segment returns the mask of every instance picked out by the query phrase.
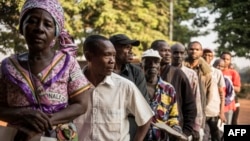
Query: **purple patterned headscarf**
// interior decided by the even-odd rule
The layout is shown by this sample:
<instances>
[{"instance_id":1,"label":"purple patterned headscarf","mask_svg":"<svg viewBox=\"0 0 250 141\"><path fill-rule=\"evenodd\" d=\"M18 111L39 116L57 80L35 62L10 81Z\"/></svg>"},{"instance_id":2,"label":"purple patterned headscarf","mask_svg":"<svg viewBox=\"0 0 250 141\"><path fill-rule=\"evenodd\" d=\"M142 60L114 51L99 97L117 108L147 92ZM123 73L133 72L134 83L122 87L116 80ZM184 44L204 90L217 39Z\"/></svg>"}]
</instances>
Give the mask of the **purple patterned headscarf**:
<instances>
[{"instance_id":1,"label":"purple patterned headscarf","mask_svg":"<svg viewBox=\"0 0 250 141\"><path fill-rule=\"evenodd\" d=\"M58 1L56 0L26 0L23 6L21 11L19 25L20 25L19 30L20 28L20 33L23 34L23 26L22 22L24 21L24 15L30 10L35 8L39 8L44 10L51 14L51 15L55 21L56 25L56 36L58 36L60 45L60 49L65 52L67 52L73 56L75 57L76 56L77 48L78 48L76 44L75 45L71 37L68 32L64 29L64 12L62 7ZM52 43L51 46L54 46L55 43Z\"/></svg>"}]
</instances>

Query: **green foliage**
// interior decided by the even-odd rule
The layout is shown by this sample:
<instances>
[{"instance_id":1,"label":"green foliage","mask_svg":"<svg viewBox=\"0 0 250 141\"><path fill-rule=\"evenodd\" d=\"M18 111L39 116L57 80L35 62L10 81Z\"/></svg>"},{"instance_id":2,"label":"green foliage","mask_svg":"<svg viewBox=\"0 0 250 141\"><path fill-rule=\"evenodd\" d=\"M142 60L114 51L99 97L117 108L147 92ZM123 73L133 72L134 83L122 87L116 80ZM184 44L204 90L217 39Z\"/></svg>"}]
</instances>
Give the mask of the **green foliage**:
<instances>
[{"instance_id":1,"label":"green foliage","mask_svg":"<svg viewBox=\"0 0 250 141\"><path fill-rule=\"evenodd\" d=\"M169 23L168 16L168 9L162 9L165 8L165 3L160 2L156 2L152 0L128 0L124 1L116 0L99 0L95 4L93 0L92 3L89 1L85 1L80 4L83 4L81 14L84 22L85 32L88 29L94 29L90 32L86 32L86 34L94 34L99 33L104 35L108 37L114 34L121 33L127 34L130 38L135 38L142 41L142 46L140 46L140 50L144 50L149 47L151 42L156 39L163 39L168 40L168 28L167 24Z\"/></svg>"},{"instance_id":2,"label":"green foliage","mask_svg":"<svg viewBox=\"0 0 250 141\"><path fill-rule=\"evenodd\" d=\"M19 17L18 13L19 3L22 1L18 0L10 0L8 1L4 1L0 2L0 14L1 12L0 20L0 24L2 24L5 26L0 26L0 46L3 46L4 48L5 49L1 49L0 52L5 54L8 51L12 48L14 51L15 52L21 52L27 49L25 48L24 44L24 40L19 36L18 26L17 26L19 21L18 17Z\"/></svg>"},{"instance_id":3,"label":"green foliage","mask_svg":"<svg viewBox=\"0 0 250 141\"><path fill-rule=\"evenodd\" d=\"M214 12L219 12L221 16L216 19L216 24L217 24L214 30L218 32L218 39L216 42L219 44L218 53L219 54L225 50L234 52L236 56L250 58L250 46L249 48L250 40L250 17L249 15L250 11L249 6L250 8L250 1L248 0L241 0L240 2L236 0L230 0L226 1L222 0L211 0L211 3L214 3Z\"/></svg>"},{"instance_id":4,"label":"green foliage","mask_svg":"<svg viewBox=\"0 0 250 141\"><path fill-rule=\"evenodd\" d=\"M137 53L148 48L153 40L159 39L163 39L172 44L172 41L169 41L169 26L170 22L169 17L170 13L169 8L169 0L89 0L74 0L70 1L66 0L59 0L64 8L65 14L65 27L74 38L76 42L79 46L78 55L82 55L82 45L86 36L92 34L101 34L108 37L114 34L121 33L127 34L131 38L137 39L141 41L141 45L136 52ZM1 15L0 19L0 23L4 25L9 30L5 31L0 31L0 46L4 46L4 49L0 51L4 53L10 49L14 48L15 52L21 52L26 50L24 41L18 31L18 21L20 8L25 0L5 0L0 3L0 11ZM200 35L201 33L197 30L190 29L180 24L183 21L194 19L193 26L207 26L206 18L199 16L200 13L190 12L190 8L197 8L206 6L208 0L179 0L177 1L173 0L174 4L174 28L173 39L183 43L188 43L191 37Z\"/></svg>"}]
</instances>

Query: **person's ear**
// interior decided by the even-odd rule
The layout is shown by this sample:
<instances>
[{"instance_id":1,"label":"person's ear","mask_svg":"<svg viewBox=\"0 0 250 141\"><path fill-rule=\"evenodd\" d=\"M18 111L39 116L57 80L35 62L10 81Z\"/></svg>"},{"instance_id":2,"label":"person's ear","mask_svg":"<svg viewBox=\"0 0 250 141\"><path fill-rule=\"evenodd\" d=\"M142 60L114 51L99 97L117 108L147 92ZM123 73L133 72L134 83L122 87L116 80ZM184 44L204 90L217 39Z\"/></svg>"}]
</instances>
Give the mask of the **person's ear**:
<instances>
[{"instance_id":1,"label":"person's ear","mask_svg":"<svg viewBox=\"0 0 250 141\"><path fill-rule=\"evenodd\" d=\"M92 60L92 56L93 56L90 52L86 51L84 54L87 61L91 61Z\"/></svg>"}]
</instances>

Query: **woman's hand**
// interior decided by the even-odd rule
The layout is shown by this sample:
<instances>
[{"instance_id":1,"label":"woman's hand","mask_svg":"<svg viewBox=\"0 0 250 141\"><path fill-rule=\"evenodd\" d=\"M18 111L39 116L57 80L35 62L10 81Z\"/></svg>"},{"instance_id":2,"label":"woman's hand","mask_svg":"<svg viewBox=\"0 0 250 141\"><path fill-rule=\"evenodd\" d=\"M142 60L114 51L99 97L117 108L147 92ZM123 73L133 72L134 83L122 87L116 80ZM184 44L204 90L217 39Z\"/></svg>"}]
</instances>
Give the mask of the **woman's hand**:
<instances>
[{"instance_id":1,"label":"woman's hand","mask_svg":"<svg viewBox=\"0 0 250 141\"><path fill-rule=\"evenodd\" d=\"M27 140L29 140L36 136L40 136L39 137L44 133L40 133L28 128L24 126L20 126L16 128L20 131L19 132L26 134L23 136L21 136Z\"/></svg>"},{"instance_id":2,"label":"woman's hand","mask_svg":"<svg viewBox=\"0 0 250 141\"><path fill-rule=\"evenodd\" d=\"M22 109L19 114L20 118L21 121L23 125L31 128L35 129L36 132L41 132L52 129L52 125L50 121L50 118L44 113L38 110L28 109Z\"/></svg>"}]
</instances>

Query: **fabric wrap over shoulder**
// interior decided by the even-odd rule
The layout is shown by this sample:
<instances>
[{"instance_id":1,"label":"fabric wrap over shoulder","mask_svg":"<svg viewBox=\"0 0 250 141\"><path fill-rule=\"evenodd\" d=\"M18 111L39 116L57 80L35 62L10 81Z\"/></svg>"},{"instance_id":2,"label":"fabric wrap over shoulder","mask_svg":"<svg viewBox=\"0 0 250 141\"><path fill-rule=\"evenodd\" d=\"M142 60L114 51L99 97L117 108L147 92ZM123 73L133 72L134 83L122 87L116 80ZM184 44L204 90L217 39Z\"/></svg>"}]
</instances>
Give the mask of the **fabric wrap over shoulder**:
<instances>
[{"instance_id":1,"label":"fabric wrap over shoulder","mask_svg":"<svg viewBox=\"0 0 250 141\"><path fill-rule=\"evenodd\" d=\"M1 69L4 79L17 86L22 90L27 98L27 99L31 104L31 105L34 109L38 109L39 107L36 100L33 95L34 91L27 83L25 80L26 79L19 78L14 76L9 69L11 68L15 68L16 72L17 71L22 69L18 69L17 56L18 55L14 55L10 57L3 60L2 62ZM66 70L66 66L67 68L70 60L70 55L66 53L66 56L65 61L62 67L56 75L47 81L43 84L44 89L47 89L51 84L55 82L63 75ZM43 112L47 113L51 113L51 111L59 111L67 106L67 103L61 103L61 104L46 106L48 105L42 105L42 108Z\"/></svg>"}]
</instances>

